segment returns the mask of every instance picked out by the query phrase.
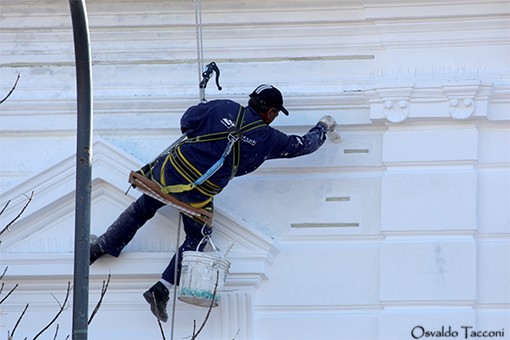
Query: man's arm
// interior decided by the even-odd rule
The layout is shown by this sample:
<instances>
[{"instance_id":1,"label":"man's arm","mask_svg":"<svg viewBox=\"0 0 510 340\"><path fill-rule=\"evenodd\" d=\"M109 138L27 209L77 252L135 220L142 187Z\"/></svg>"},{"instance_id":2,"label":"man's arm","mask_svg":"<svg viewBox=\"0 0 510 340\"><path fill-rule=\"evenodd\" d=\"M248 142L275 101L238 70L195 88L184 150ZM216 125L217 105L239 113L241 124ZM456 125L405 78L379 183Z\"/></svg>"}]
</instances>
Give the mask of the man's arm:
<instances>
[{"instance_id":1,"label":"man's arm","mask_svg":"<svg viewBox=\"0 0 510 340\"><path fill-rule=\"evenodd\" d=\"M291 135L287 135L275 129L276 138L277 142L275 143L274 148L268 158L269 159L282 158L292 158L312 153L319 149L323 144L326 139L326 132L335 130L336 123L331 116L324 116L318 123L303 136Z\"/></svg>"}]
</instances>

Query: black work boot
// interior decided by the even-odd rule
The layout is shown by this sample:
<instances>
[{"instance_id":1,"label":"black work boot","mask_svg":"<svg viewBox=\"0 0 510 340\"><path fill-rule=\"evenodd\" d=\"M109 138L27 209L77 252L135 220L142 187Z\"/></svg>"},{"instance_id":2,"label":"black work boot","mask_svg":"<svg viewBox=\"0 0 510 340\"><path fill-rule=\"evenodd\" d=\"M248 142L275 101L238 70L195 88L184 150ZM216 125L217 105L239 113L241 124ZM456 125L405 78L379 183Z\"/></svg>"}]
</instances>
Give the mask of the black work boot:
<instances>
[{"instance_id":1,"label":"black work boot","mask_svg":"<svg viewBox=\"0 0 510 340\"><path fill-rule=\"evenodd\" d=\"M106 253L101 247L98 241L98 237L95 235L91 235L90 238L90 261L89 265L93 264L96 260L106 254Z\"/></svg>"},{"instance_id":2,"label":"black work boot","mask_svg":"<svg viewBox=\"0 0 510 340\"><path fill-rule=\"evenodd\" d=\"M144 292L143 296L150 305L152 313L160 320L164 322L168 321L168 315L166 310L169 297L169 291L164 284L158 281L157 283L153 285L150 289Z\"/></svg>"}]
</instances>

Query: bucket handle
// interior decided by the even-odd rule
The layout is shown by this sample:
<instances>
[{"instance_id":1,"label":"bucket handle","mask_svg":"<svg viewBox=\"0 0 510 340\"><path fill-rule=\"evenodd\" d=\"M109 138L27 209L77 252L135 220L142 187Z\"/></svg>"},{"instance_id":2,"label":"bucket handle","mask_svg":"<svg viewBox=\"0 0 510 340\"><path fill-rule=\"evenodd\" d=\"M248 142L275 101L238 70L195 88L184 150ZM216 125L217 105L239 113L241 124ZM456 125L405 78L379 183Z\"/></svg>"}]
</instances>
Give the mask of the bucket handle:
<instances>
[{"instance_id":1,"label":"bucket handle","mask_svg":"<svg viewBox=\"0 0 510 340\"><path fill-rule=\"evenodd\" d=\"M205 233L205 228L209 227L205 223L204 224L201 230L203 237L197 246L196 251L198 252L201 245L204 241L209 241L212 247L216 252L218 251L216 247L211 238L209 233Z\"/></svg>"},{"instance_id":2,"label":"bucket handle","mask_svg":"<svg viewBox=\"0 0 510 340\"><path fill-rule=\"evenodd\" d=\"M212 240L212 239L209 235L205 235L201 240L197 246L196 251L198 252L201 245L205 241L209 241L214 251L218 251L215 245Z\"/></svg>"},{"instance_id":3,"label":"bucket handle","mask_svg":"<svg viewBox=\"0 0 510 340\"><path fill-rule=\"evenodd\" d=\"M206 226L206 224L205 223L202 229L202 233L203 237L197 246L196 251L198 252L200 247L203 242L207 240L211 245L214 251L217 252L218 252L218 250L213 241L210 235L204 233L204 229ZM231 242L230 243L224 254L222 255L222 259L225 259L228 254L234 245L234 244L235 243Z\"/></svg>"}]
</instances>

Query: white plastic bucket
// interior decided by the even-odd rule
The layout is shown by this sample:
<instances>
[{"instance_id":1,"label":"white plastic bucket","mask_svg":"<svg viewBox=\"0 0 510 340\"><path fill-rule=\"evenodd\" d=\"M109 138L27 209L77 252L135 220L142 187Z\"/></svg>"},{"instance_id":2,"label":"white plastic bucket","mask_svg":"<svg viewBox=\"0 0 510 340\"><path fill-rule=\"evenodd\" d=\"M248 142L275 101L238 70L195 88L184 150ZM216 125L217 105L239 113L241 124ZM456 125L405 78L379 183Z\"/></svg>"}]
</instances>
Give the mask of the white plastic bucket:
<instances>
[{"instance_id":1,"label":"white plastic bucket","mask_svg":"<svg viewBox=\"0 0 510 340\"><path fill-rule=\"evenodd\" d=\"M207 308L211 306L211 301L214 295L213 307L218 307L220 300L219 290L224 284L226 276L230 267L230 262L213 253L207 253L195 251L185 251L183 254L179 288L178 291L178 297L180 301ZM219 282L215 293L216 282Z\"/></svg>"}]
</instances>

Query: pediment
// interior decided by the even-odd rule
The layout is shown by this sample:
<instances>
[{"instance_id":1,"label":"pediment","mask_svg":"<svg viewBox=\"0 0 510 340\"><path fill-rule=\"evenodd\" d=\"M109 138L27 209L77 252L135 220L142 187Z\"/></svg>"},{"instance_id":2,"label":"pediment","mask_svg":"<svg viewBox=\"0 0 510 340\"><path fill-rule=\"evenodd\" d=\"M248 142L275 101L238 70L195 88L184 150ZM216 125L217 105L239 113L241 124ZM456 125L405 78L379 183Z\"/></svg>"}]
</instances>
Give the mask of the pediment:
<instances>
[{"instance_id":1,"label":"pediment","mask_svg":"<svg viewBox=\"0 0 510 340\"><path fill-rule=\"evenodd\" d=\"M74 156L63 160L0 196L0 205L12 200L0 218L0 225L5 226L22 210L27 201L27 196L33 191L34 197L19 219L4 233L0 237L0 254L2 264L10 266L10 275L34 275L33 269L43 262L47 264L45 274L65 275L67 269L72 268L74 244L75 176L75 161ZM130 170L140 167L141 162L103 139L96 139L93 148L93 162L91 208L91 233L102 234L112 221L141 194L133 188L126 194L128 188L127 177ZM177 243L179 215L173 207L162 207L155 217L146 223L140 230L118 259L101 259L90 272L100 274L116 271L119 275L133 276L142 274L149 275L162 270L172 255ZM222 252L233 242L234 246L228 257L232 264L231 273L233 278L246 278L247 273L252 276L248 280L253 284L266 278L266 272L277 252L276 248L269 238L259 234L216 206L214 224L213 242ZM184 232L180 230L180 240L184 237Z\"/></svg>"}]
</instances>

